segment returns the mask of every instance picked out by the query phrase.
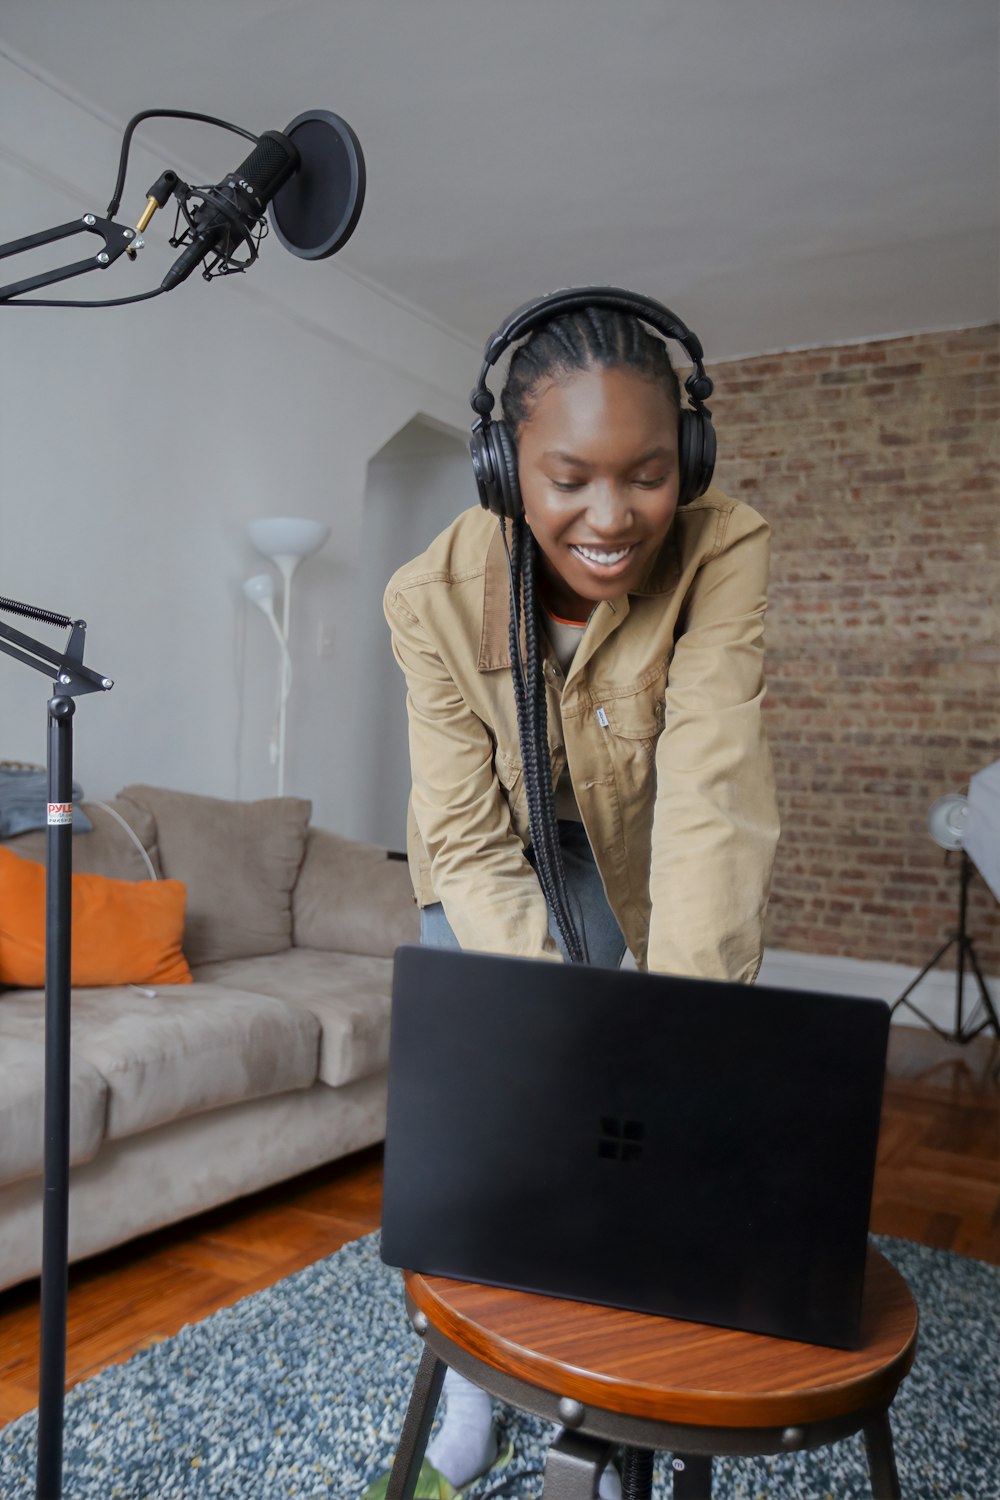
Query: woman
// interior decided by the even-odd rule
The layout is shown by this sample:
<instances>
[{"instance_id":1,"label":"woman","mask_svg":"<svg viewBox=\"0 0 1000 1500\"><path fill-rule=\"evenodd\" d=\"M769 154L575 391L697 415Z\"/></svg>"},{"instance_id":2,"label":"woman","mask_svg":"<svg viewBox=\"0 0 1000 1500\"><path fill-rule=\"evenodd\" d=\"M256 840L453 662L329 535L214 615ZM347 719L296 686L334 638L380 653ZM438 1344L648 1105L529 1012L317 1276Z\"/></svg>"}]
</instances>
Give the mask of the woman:
<instances>
[{"instance_id":1,"label":"woman","mask_svg":"<svg viewBox=\"0 0 1000 1500\"><path fill-rule=\"evenodd\" d=\"M628 946L640 969L752 983L762 955L762 926L778 829L772 770L761 715L769 528L756 512L710 487L714 448L700 344L675 315L656 303L610 288L563 293L518 311L490 342L473 405L479 416L472 448L484 508L468 510L389 583L384 602L395 654L407 680L412 782L407 849L425 943L531 957L617 965ZM426 1494L466 1484L495 1458L489 1398L448 1372L444 1424L428 1451ZM486 373L505 348L527 334L511 361L502 395L503 422L491 425ZM694 363L685 407L664 341L643 324L683 343ZM612 1475L604 1476L601 1493L614 1493Z\"/></svg>"}]
</instances>

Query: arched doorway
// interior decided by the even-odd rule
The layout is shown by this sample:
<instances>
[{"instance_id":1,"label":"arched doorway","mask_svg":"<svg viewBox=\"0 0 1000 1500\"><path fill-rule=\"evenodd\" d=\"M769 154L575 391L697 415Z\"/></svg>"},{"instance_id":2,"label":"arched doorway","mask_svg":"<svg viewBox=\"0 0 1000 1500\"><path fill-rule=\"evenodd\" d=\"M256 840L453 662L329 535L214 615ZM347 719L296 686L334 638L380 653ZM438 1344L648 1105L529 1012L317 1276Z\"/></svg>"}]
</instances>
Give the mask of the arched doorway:
<instances>
[{"instance_id":1,"label":"arched doorway","mask_svg":"<svg viewBox=\"0 0 1000 1500\"><path fill-rule=\"evenodd\" d=\"M478 500L465 437L417 417L400 430L373 458L368 466L356 595L359 602L356 614L357 691L355 695L358 751L353 770L353 788L342 830L349 835L398 850L405 845L405 817L410 785L404 679L393 657L382 605L384 587L395 570L423 549L458 513Z\"/></svg>"}]
</instances>

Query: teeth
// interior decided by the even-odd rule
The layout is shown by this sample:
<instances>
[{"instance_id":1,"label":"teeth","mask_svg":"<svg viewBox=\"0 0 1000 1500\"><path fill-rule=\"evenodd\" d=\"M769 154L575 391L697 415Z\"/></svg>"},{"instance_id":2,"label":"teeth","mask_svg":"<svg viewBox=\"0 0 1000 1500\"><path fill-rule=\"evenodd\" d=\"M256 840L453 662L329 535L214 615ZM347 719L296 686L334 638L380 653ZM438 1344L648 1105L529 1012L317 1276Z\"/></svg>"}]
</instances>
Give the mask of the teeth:
<instances>
[{"instance_id":1,"label":"teeth","mask_svg":"<svg viewBox=\"0 0 1000 1500\"><path fill-rule=\"evenodd\" d=\"M589 560L602 564L611 565L623 559L631 549L627 547L617 549L613 551L603 551L578 545L572 549Z\"/></svg>"}]
</instances>

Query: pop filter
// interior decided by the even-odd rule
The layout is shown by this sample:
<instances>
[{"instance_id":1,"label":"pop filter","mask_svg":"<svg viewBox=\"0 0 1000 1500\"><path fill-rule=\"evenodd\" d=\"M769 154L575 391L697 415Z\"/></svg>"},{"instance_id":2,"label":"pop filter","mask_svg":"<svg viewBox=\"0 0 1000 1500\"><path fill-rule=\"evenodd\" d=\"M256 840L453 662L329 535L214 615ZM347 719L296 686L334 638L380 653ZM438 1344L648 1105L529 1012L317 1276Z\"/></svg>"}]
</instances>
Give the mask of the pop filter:
<instances>
[{"instance_id":1,"label":"pop filter","mask_svg":"<svg viewBox=\"0 0 1000 1500\"><path fill-rule=\"evenodd\" d=\"M271 200L269 212L274 231L284 247L300 258L319 259L332 255L346 243L356 227L364 202L366 179L364 158L359 140L347 122L328 110L309 110L298 115L282 132L298 150L301 164Z\"/></svg>"}]
</instances>

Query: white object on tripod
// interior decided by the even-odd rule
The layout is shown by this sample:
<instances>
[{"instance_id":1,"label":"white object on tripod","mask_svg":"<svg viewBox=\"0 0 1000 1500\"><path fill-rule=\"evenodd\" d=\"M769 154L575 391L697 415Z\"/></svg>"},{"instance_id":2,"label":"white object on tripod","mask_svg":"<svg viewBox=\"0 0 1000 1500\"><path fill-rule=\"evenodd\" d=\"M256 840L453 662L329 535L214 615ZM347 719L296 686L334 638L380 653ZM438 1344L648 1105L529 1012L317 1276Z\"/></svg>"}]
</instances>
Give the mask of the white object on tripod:
<instances>
[{"instance_id":1,"label":"white object on tripod","mask_svg":"<svg viewBox=\"0 0 1000 1500\"><path fill-rule=\"evenodd\" d=\"M279 570L283 578L282 618L280 627L274 611L274 583L270 574L256 575L244 583L244 592L270 619L282 651L280 670L277 744L278 796L284 795L287 705L292 683L292 668L289 642L290 634L292 578L301 560L319 550L329 537L329 525L307 518L273 517L249 521L247 528L249 538L258 551L272 560Z\"/></svg>"},{"instance_id":2,"label":"white object on tripod","mask_svg":"<svg viewBox=\"0 0 1000 1500\"><path fill-rule=\"evenodd\" d=\"M968 826L964 836L964 847L984 880L996 898L1000 901L1000 759L972 776L969 786L969 807Z\"/></svg>"}]
</instances>

